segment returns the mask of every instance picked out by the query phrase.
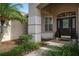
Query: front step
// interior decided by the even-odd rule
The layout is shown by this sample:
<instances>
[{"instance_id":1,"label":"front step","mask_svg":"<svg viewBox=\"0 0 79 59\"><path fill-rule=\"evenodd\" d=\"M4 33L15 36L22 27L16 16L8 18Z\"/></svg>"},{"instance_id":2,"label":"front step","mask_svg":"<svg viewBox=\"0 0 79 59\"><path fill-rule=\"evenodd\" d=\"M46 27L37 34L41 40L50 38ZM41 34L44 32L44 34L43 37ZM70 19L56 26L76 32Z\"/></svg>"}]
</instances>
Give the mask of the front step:
<instances>
[{"instance_id":1,"label":"front step","mask_svg":"<svg viewBox=\"0 0 79 59\"><path fill-rule=\"evenodd\" d=\"M69 38L70 40L71 36L61 36L61 38Z\"/></svg>"},{"instance_id":2,"label":"front step","mask_svg":"<svg viewBox=\"0 0 79 59\"><path fill-rule=\"evenodd\" d=\"M57 40L59 40L70 41L71 40L71 36L61 36L61 38L57 38Z\"/></svg>"},{"instance_id":3,"label":"front step","mask_svg":"<svg viewBox=\"0 0 79 59\"><path fill-rule=\"evenodd\" d=\"M71 36L61 36L61 40L70 41L71 40Z\"/></svg>"},{"instance_id":4,"label":"front step","mask_svg":"<svg viewBox=\"0 0 79 59\"><path fill-rule=\"evenodd\" d=\"M59 40L64 41L71 41L71 39L69 38L59 38Z\"/></svg>"},{"instance_id":5,"label":"front step","mask_svg":"<svg viewBox=\"0 0 79 59\"><path fill-rule=\"evenodd\" d=\"M46 46L55 46L60 47L64 45L65 44L54 42L49 41L44 43L48 45Z\"/></svg>"}]
</instances>

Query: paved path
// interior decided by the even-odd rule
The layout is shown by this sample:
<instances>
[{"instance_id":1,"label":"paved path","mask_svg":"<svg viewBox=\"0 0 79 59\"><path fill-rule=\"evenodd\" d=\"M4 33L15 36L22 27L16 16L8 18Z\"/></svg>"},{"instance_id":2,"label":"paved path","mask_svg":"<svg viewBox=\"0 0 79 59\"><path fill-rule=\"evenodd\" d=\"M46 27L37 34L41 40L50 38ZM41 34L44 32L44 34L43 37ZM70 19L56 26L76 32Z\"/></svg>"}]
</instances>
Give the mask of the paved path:
<instances>
[{"instance_id":1,"label":"paved path","mask_svg":"<svg viewBox=\"0 0 79 59\"><path fill-rule=\"evenodd\" d=\"M45 47L41 47L37 50L31 52L31 53L23 55L26 56L42 56L42 52L43 53L46 51L50 50L50 48L46 46ZM49 42L44 42L49 46L56 46L60 47L64 45L65 44L59 43L48 41Z\"/></svg>"},{"instance_id":2,"label":"paved path","mask_svg":"<svg viewBox=\"0 0 79 59\"><path fill-rule=\"evenodd\" d=\"M49 46L54 46L61 47L65 44L61 43L60 43L48 41L49 42L44 42Z\"/></svg>"},{"instance_id":3,"label":"paved path","mask_svg":"<svg viewBox=\"0 0 79 59\"><path fill-rule=\"evenodd\" d=\"M41 56L41 54L47 50L49 50L49 48L44 47L40 47L39 49L34 51L30 53L25 55L26 56Z\"/></svg>"}]
</instances>

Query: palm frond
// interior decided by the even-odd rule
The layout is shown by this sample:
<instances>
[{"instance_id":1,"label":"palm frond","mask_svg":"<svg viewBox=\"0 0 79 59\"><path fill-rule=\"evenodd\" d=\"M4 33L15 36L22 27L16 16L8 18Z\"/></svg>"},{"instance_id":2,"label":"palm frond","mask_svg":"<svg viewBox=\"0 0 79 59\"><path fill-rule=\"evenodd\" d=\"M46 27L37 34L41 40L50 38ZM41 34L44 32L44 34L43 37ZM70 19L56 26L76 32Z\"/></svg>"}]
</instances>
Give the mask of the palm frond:
<instances>
[{"instance_id":1,"label":"palm frond","mask_svg":"<svg viewBox=\"0 0 79 59\"><path fill-rule=\"evenodd\" d=\"M17 4L5 3L0 3L0 17L4 17L0 19L0 20L4 19L5 20L17 20L21 22L21 23L25 21L26 19L27 18L23 15L22 14L19 9L19 7L22 7L22 4Z\"/></svg>"}]
</instances>

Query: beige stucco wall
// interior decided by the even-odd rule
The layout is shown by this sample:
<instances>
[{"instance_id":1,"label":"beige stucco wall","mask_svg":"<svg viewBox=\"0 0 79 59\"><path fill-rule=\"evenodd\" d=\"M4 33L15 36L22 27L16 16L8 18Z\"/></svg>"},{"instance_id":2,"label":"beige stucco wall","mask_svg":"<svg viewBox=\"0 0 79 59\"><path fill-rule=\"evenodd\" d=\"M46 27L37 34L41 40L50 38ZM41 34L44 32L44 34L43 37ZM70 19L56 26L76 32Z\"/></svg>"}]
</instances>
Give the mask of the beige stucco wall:
<instances>
[{"instance_id":1,"label":"beige stucco wall","mask_svg":"<svg viewBox=\"0 0 79 59\"><path fill-rule=\"evenodd\" d=\"M23 35L21 34L25 33L25 25L20 23L21 22L14 20L16 21L9 21L9 25L5 28L4 27L3 38L2 36L1 42L7 41L15 39L18 39L20 35Z\"/></svg>"},{"instance_id":2,"label":"beige stucco wall","mask_svg":"<svg viewBox=\"0 0 79 59\"><path fill-rule=\"evenodd\" d=\"M11 39L18 39L20 35L22 35L24 32L25 31L24 24L20 23L21 22L14 20L16 21L12 21L11 24Z\"/></svg>"}]
</instances>

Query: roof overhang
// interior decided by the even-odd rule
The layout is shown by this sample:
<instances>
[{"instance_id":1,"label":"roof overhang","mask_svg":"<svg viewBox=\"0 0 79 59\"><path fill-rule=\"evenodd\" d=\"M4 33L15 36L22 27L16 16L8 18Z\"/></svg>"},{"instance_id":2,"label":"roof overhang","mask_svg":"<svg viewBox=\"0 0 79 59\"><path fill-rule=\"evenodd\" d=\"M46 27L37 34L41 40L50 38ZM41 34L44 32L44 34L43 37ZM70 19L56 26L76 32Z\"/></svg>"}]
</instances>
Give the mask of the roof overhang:
<instances>
[{"instance_id":1,"label":"roof overhang","mask_svg":"<svg viewBox=\"0 0 79 59\"><path fill-rule=\"evenodd\" d=\"M41 3L36 7L40 9L41 9L47 6L49 3Z\"/></svg>"}]
</instances>

